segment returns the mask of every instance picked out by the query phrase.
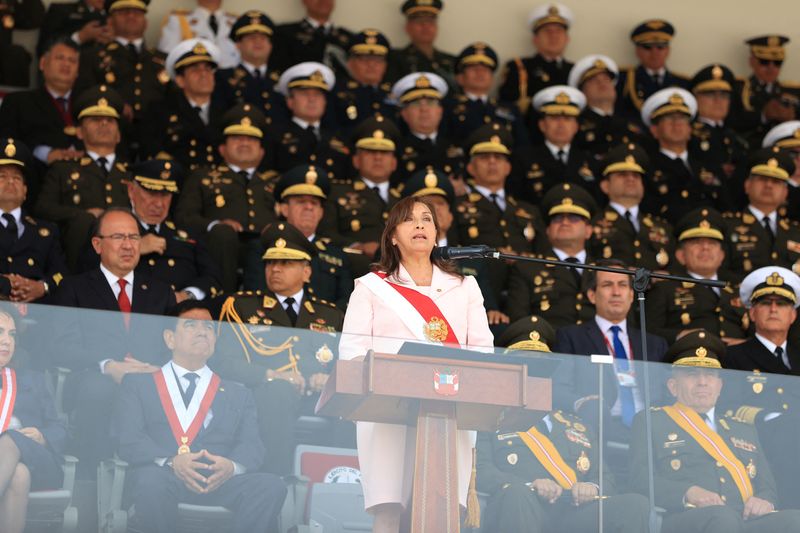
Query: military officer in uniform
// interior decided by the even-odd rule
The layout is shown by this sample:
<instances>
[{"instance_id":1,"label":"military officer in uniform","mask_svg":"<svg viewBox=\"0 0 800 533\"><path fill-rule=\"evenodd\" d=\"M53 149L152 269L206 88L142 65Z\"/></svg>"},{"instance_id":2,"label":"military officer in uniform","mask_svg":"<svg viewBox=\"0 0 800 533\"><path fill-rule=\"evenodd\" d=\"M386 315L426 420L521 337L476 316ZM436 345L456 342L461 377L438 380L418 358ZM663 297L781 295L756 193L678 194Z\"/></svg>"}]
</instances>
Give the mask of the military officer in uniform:
<instances>
[{"instance_id":1,"label":"military officer in uniform","mask_svg":"<svg viewBox=\"0 0 800 533\"><path fill-rule=\"evenodd\" d=\"M230 37L239 51L241 58L236 66L229 68L221 68L216 71L215 96L222 102L222 106L227 109L238 103L249 103L263 112L269 125L283 122L287 119L282 96L274 90L280 73L268 64L272 54L275 26L271 19L263 12L251 10L239 17L230 29Z\"/></svg>"},{"instance_id":2,"label":"military officer in uniform","mask_svg":"<svg viewBox=\"0 0 800 533\"><path fill-rule=\"evenodd\" d=\"M177 90L170 91L165 100L153 104L147 111L147 120L140 129L142 152L150 157L170 157L190 171L202 167L212 167L220 162L216 150L221 141L222 117L226 110L223 103L213 98L215 83L214 73L218 64L219 50L211 42L200 39L192 39L182 42L170 52L165 61L170 78L174 80Z\"/></svg>"},{"instance_id":3,"label":"military officer in uniform","mask_svg":"<svg viewBox=\"0 0 800 533\"><path fill-rule=\"evenodd\" d=\"M762 141L762 147L776 147L787 154L793 160L795 167L795 171L788 179L789 191L786 207L786 216L793 220L800 220L800 121L795 120L782 123L769 130Z\"/></svg>"},{"instance_id":4,"label":"military officer in uniform","mask_svg":"<svg viewBox=\"0 0 800 533\"><path fill-rule=\"evenodd\" d=\"M38 28L42 23L44 15L44 6L41 0L4 0L0 5L0 85L27 87L29 83L29 67L31 59L30 53L22 46L12 42L12 36L15 30L29 30Z\"/></svg>"},{"instance_id":5,"label":"military officer in uniform","mask_svg":"<svg viewBox=\"0 0 800 533\"><path fill-rule=\"evenodd\" d=\"M669 264L674 247L674 242L671 226L664 220L643 211L643 202L645 191L644 181L647 171L649 160L643 149L632 143L618 145L610 150L603 163L604 167L600 183L600 189L608 199L608 204L593 220L594 232L590 247L593 256L608 259L613 257L626 264L639 266L653 270L665 270Z\"/></svg>"},{"instance_id":6,"label":"military officer in uniform","mask_svg":"<svg viewBox=\"0 0 800 533\"><path fill-rule=\"evenodd\" d=\"M197 7L193 10L178 9L172 11L162 25L158 48L162 54L167 55L181 42L193 38L201 38L214 44L219 49L219 56L218 60L220 68L233 68L239 63L240 55L234 39L231 33L237 19L237 15L222 10L222 0L197 0Z\"/></svg>"},{"instance_id":7,"label":"military officer in uniform","mask_svg":"<svg viewBox=\"0 0 800 533\"><path fill-rule=\"evenodd\" d=\"M658 145L651 155L651 178L647 192L649 202L653 202L652 210L674 224L688 210L699 207L713 207L722 212L731 208L731 190L735 182L726 177L722 169L711 161L706 161L701 155L690 151L691 121L697 110L697 101L688 91L678 88L667 88L659 91L648 98L642 107L641 118Z\"/></svg>"},{"instance_id":8,"label":"military officer in uniform","mask_svg":"<svg viewBox=\"0 0 800 533\"><path fill-rule=\"evenodd\" d=\"M748 143L728 125L733 106L732 95L735 80L733 72L723 65L713 64L703 68L695 74L690 83L691 91L697 100L698 110L692 126L692 139L690 143L691 150L699 154L705 154L705 159L711 159L714 164L721 167L726 177L741 180L745 168ZM735 195L733 199L738 202L739 198ZM737 192L742 188L737 186Z\"/></svg>"},{"instance_id":9,"label":"military officer in uniform","mask_svg":"<svg viewBox=\"0 0 800 533\"><path fill-rule=\"evenodd\" d=\"M348 131L370 116L378 114L388 117L394 115L395 107L389 103L389 93L392 85L384 80L388 64L389 43L386 37L376 29L366 29L352 37L348 52L347 69L347 76L339 76L334 90L336 122L339 128Z\"/></svg>"},{"instance_id":10,"label":"military officer in uniform","mask_svg":"<svg viewBox=\"0 0 800 533\"><path fill-rule=\"evenodd\" d=\"M483 522L483 530L501 533L528 531L596 531L598 527L598 498L603 497L605 531L632 532L648 531L648 506L647 499L637 494L615 494L615 484L605 465L600 465L596 438L578 417L562 411L552 411L532 427L518 431L498 431L494 433L479 433L477 443L477 490L489 494ZM555 341L555 331L542 317L533 315L522 318L512 324L498 342L520 356L527 352L548 352ZM599 491L599 470L604 468L603 495Z\"/></svg>"},{"instance_id":11,"label":"military officer in uniform","mask_svg":"<svg viewBox=\"0 0 800 533\"><path fill-rule=\"evenodd\" d=\"M222 120L224 141L218 149L224 163L213 169L199 169L188 176L175 209L175 219L178 224L197 234L206 237L210 254L222 271L222 287L225 292L233 292L238 289L237 268L243 268L245 278L253 279L260 272L259 236L264 227L275 219L275 203L273 193L277 176L274 171L261 171L264 155L263 138L264 115L247 103L228 110Z\"/></svg>"},{"instance_id":12,"label":"military officer in uniform","mask_svg":"<svg viewBox=\"0 0 800 533\"><path fill-rule=\"evenodd\" d=\"M537 126L544 136L544 143L520 153L515 162L515 170L510 190L519 198L538 205L545 193L557 184L566 182L578 185L591 193L597 201L600 198L595 160L590 154L575 146L573 142L579 129L578 117L585 106L586 100L582 92L572 87L564 85L554 85L540 91L533 97L533 106L539 115Z\"/></svg>"},{"instance_id":13,"label":"military officer in uniform","mask_svg":"<svg viewBox=\"0 0 800 533\"><path fill-rule=\"evenodd\" d=\"M109 25L104 0L77 0L69 2L55 2L48 5L40 31L37 46L37 54L40 58L52 40L69 39L82 48L98 43L102 45L108 44L113 38L113 34Z\"/></svg>"},{"instance_id":14,"label":"military officer in uniform","mask_svg":"<svg viewBox=\"0 0 800 533\"><path fill-rule=\"evenodd\" d=\"M348 169L347 160L348 151L345 142L327 119L326 113L332 114L328 108L329 93L333 90L336 81L332 70L323 64L316 62L305 62L293 66L281 74L276 90L285 97L287 107L291 115L287 123L271 129L268 149L269 167L279 172L284 172L298 165L305 164L313 164L325 170L332 179L345 177Z\"/></svg>"},{"instance_id":15,"label":"military officer in uniform","mask_svg":"<svg viewBox=\"0 0 800 533\"><path fill-rule=\"evenodd\" d=\"M458 243L463 246L484 244L510 253L519 254L530 252L536 248L535 243L542 240L544 226L540 212L536 207L507 193L507 180L511 170L511 137L502 126L490 124L477 129L469 139L469 161L466 167L467 176L465 193L456 198L454 206L455 224L458 230ZM509 264L502 261L491 261L488 266L494 298L503 309L504 295L508 282Z\"/></svg>"},{"instance_id":16,"label":"military officer in uniform","mask_svg":"<svg viewBox=\"0 0 800 533\"><path fill-rule=\"evenodd\" d=\"M262 436L273 460L276 474L290 472L294 448L294 428L298 414L313 414L313 398L324 387L334 356L332 349L337 341L333 333L341 330L344 314L331 303L321 301L308 291L307 285L311 277L311 262L318 249L298 230L283 221L269 226L261 237L267 249L264 255L267 291L247 291L231 295L224 303L220 320L229 322L230 347L226 352L226 357L217 360L216 367L221 375L243 383L254 390ZM301 335L283 327L311 330Z\"/></svg>"},{"instance_id":17,"label":"military officer in uniform","mask_svg":"<svg viewBox=\"0 0 800 533\"><path fill-rule=\"evenodd\" d=\"M136 126L141 120L146 109L154 103L164 98L169 77L164 67L164 60L145 45L144 35L147 24L146 18L148 2L144 0L106 0L105 6L114 39L106 44L97 43L82 50L80 60L79 76L75 87L77 91L100 84L105 84L119 92L126 104L124 116Z\"/></svg>"},{"instance_id":18,"label":"military officer in uniform","mask_svg":"<svg viewBox=\"0 0 800 533\"><path fill-rule=\"evenodd\" d=\"M585 248L592 233L591 221L597 209L595 202L589 193L577 186L566 183L554 187L546 194L541 204L548 223L545 231L550 248L541 257L575 263L575 267L565 268L561 267L555 268L531 262L518 262L513 265L508 283L508 294L507 313L512 320L535 313L540 315L556 327L581 323L592 318L594 310L583 294L583 278L587 272L579 266L593 261Z\"/></svg>"},{"instance_id":19,"label":"military officer in uniform","mask_svg":"<svg viewBox=\"0 0 800 533\"><path fill-rule=\"evenodd\" d=\"M498 65L498 55L487 43L475 42L464 48L458 56L456 66L456 81L460 90L446 106L445 116L446 130L456 142L463 143L478 128L490 122L503 125L512 134L515 148L521 148L528 145L528 135L523 120L515 106L501 105L490 94L493 83L493 77Z\"/></svg>"},{"instance_id":20,"label":"military officer in uniform","mask_svg":"<svg viewBox=\"0 0 800 533\"><path fill-rule=\"evenodd\" d=\"M567 83L568 75L573 64L563 58L563 54L569 42L568 30L574 19L571 9L559 3L550 3L537 6L531 12L529 18L529 26L532 32L532 41L537 53L530 57L516 57L506 64L504 70L504 78L499 90L499 99L503 102L517 105L524 116L528 110L532 97L543 89L552 85L562 85Z\"/></svg>"},{"instance_id":21,"label":"military officer in uniform","mask_svg":"<svg viewBox=\"0 0 800 533\"><path fill-rule=\"evenodd\" d=\"M741 134L748 134L756 140L768 129L780 123L798 118L798 108L800 108L800 86L779 80L781 68L786 56L785 45L789 43L789 38L782 35L771 34L750 38L744 42L750 47L749 65L752 73L746 79L738 81L735 94L739 100L734 126Z\"/></svg>"},{"instance_id":22,"label":"military officer in uniform","mask_svg":"<svg viewBox=\"0 0 800 533\"><path fill-rule=\"evenodd\" d=\"M617 81L617 113L624 118L635 122L640 120L642 106L649 97L661 89L671 87L688 88L688 80L667 69L666 64L670 51L670 45L675 33L674 27L668 21L660 19L652 19L643 22L635 27L629 35L634 46L639 65L627 68Z\"/></svg>"},{"instance_id":23,"label":"military officer in uniform","mask_svg":"<svg viewBox=\"0 0 800 533\"><path fill-rule=\"evenodd\" d=\"M602 160L610 148L618 144L638 141L641 131L638 126L614 114L614 108L617 97L615 82L620 74L615 62L608 56L593 54L582 58L576 62L569 75L568 84L582 92L586 98L586 105L578 118L580 127L575 139L575 145L593 156L595 160Z\"/></svg>"},{"instance_id":24,"label":"military officer in uniform","mask_svg":"<svg viewBox=\"0 0 800 533\"><path fill-rule=\"evenodd\" d=\"M46 302L51 290L55 290L66 272L66 266L61 249L56 224L33 218L21 208L27 192L26 179L27 167L30 163L31 153L23 143L12 138L0 139L0 234L0 256L5 256L7 260L0 263L0 298L20 302Z\"/></svg>"},{"instance_id":25,"label":"military officer in uniform","mask_svg":"<svg viewBox=\"0 0 800 533\"><path fill-rule=\"evenodd\" d=\"M316 248L317 252L311 261L312 272L308 290L318 298L333 303L341 310L345 309L353 288L353 280L349 256L338 246L332 243L330 238L319 236L320 225L324 211L324 204L330 193L331 184L325 172L312 165L303 165L294 168L283 174L276 184L274 193L282 219L302 233ZM265 281L263 281L252 289L266 289Z\"/></svg>"},{"instance_id":26,"label":"military officer in uniform","mask_svg":"<svg viewBox=\"0 0 800 533\"><path fill-rule=\"evenodd\" d=\"M429 166L440 169L449 175L457 178L461 176L461 167L464 153L463 148L450 140L441 130L444 110L443 103L448 91L446 81L436 74L428 72L420 72L407 75L395 83L392 89L392 97L397 101L400 108L399 115L404 133L399 151L400 155L399 168L394 177L397 183L404 183L409 176L421 168Z\"/></svg>"},{"instance_id":27,"label":"military officer in uniform","mask_svg":"<svg viewBox=\"0 0 800 533\"><path fill-rule=\"evenodd\" d=\"M119 125L124 104L118 93L112 89L102 86L85 91L76 99L77 121L77 137L83 141L86 154L73 160L57 161L50 166L45 176L35 209L39 216L60 224L68 264L73 271L77 270L80 253L86 245L95 219L107 208L128 206L128 201L125 183L129 178L126 162L119 155L120 130Z\"/></svg>"},{"instance_id":28,"label":"military officer in uniform","mask_svg":"<svg viewBox=\"0 0 800 533\"><path fill-rule=\"evenodd\" d=\"M767 265L778 265L800 271L800 225L797 221L789 219L782 214L781 208L787 200L789 188L788 179L794 172L794 164L788 155L775 148L764 148L753 154L749 163L749 172L745 184L745 191L748 201L747 207L743 211L725 214L725 233L728 239L727 266L736 275L743 276L752 270Z\"/></svg>"},{"instance_id":29,"label":"military officer in uniform","mask_svg":"<svg viewBox=\"0 0 800 533\"><path fill-rule=\"evenodd\" d=\"M323 235L330 238L332 243L356 253L351 255L354 277L366 274L380 247L379 241L390 209L400 198L400 192L390 184L390 179L397 166L396 152L401 134L392 121L379 115L365 120L354 131L352 164L355 169L354 177L350 181L334 180L324 211L324 217L320 227Z\"/></svg>"},{"instance_id":30,"label":"military officer in uniform","mask_svg":"<svg viewBox=\"0 0 800 533\"><path fill-rule=\"evenodd\" d=\"M655 495L654 505L665 509L661 531L665 533L679 532L727 533L731 531L772 532L800 531L800 511L777 511L778 501L775 482L755 427L720 409L718 401L723 385L720 360L724 358L724 344L707 331L699 330L680 339L667 351L667 360L672 362L672 371L665 384L676 401L673 405L650 408L652 435L652 471L648 465L646 414L643 410L635 417L633 428L631 483L636 491L647 495L650 471L654 475ZM732 376L725 375L724 386L728 388ZM793 460L786 457L781 467Z\"/></svg>"},{"instance_id":31,"label":"military officer in uniform","mask_svg":"<svg viewBox=\"0 0 800 533\"><path fill-rule=\"evenodd\" d=\"M431 72L441 77L447 83L449 91L455 88L454 76L456 60L454 56L436 48L435 43L438 33L438 18L444 6L442 0L406 0L402 5L401 10L406 18L405 31L409 37L410 43L404 48L391 50L389 57L389 69L387 75L387 81L395 82L411 73L418 72Z\"/></svg>"},{"instance_id":32,"label":"military officer in uniform","mask_svg":"<svg viewBox=\"0 0 800 533\"><path fill-rule=\"evenodd\" d=\"M671 342L692 330L702 328L717 335L727 344L744 343L750 323L738 294L736 284L729 274L721 268L725 257L724 223L721 215L713 209L701 208L688 213L682 217L677 226L678 248L674 255L679 265L671 269L673 274L703 280L718 280L727 281L731 284L722 288L710 287L687 282L663 280L653 285L647 296L646 304L648 329Z\"/></svg>"},{"instance_id":33,"label":"military officer in uniform","mask_svg":"<svg viewBox=\"0 0 800 533\"><path fill-rule=\"evenodd\" d=\"M322 1L318 0L302 0L307 14L301 21L279 25L276 32L276 43L275 68L281 71L302 62L322 62L337 72L344 65L352 34L348 29L334 24L330 19L335 6L335 1L331 0Z\"/></svg>"}]
</instances>

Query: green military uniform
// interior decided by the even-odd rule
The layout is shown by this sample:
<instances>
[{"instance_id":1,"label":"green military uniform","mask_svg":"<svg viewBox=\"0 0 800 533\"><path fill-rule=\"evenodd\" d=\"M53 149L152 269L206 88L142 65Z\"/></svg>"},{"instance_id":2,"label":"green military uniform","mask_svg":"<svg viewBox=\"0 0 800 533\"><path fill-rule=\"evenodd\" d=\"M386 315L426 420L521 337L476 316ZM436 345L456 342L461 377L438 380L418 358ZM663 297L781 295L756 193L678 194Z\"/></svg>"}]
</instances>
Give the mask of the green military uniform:
<instances>
[{"instance_id":1,"label":"green military uniform","mask_svg":"<svg viewBox=\"0 0 800 533\"><path fill-rule=\"evenodd\" d=\"M314 391L308 390L305 395L300 395L292 383L281 379L273 379L272 372L294 372L308 381L314 374L329 372L334 360L337 340L333 333L341 330L344 314L329 302L318 299L305 288L298 302L299 306L294 324L280 297L270 290L241 292L228 297L223 306L220 321L227 321L225 344L228 348L212 366L222 377L242 382L253 390L256 401L260 430L270 455L270 464L275 472L284 474L291 471L294 448L294 431L298 414L312 414L315 397ZM277 223L266 228L264 237L270 244L264 256L265 260L310 261L316 249L297 229L285 223ZM304 333L286 327L309 330Z\"/></svg>"},{"instance_id":2,"label":"green military uniform","mask_svg":"<svg viewBox=\"0 0 800 533\"><path fill-rule=\"evenodd\" d=\"M57 223L61 227L67 260L71 268L76 269L81 251L86 244L95 218L87 209L129 206L126 183L130 178L126 162L120 161L117 154L105 156L106 162L100 161L100 156L95 159L87 155L75 160L57 161L50 166L44 180L35 208L39 216ZM86 117L108 117L119 120L123 105L121 98L114 90L102 86L84 91L76 101L78 123Z\"/></svg>"},{"instance_id":3,"label":"green military uniform","mask_svg":"<svg viewBox=\"0 0 800 533\"><path fill-rule=\"evenodd\" d=\"M648 294L646 304L648 329L673 343L680 332L684 330L702 328L723 338L744 339L747 335L749 319L739 298L738 291L735 283L722 288L713 288L693 283L665 280L653 285ZM678 241L683 242L698 238L711 239L720 246L724 245L722 216L718 212L708 209L699 209L686 214L679 222L677 227ZM671 271L677 275L688 277L693 276L683 267L676 266ZM716 273L719 280L730 281L726 272Z\"/></svg>"},{"instance_id":4,"label":"green military uniform","mask_svg":"<svg viewBox=\"0 0 800 533\"><path fill-rule=\"evenodd\" d=\"M682 532L775 531L797 531L800 524L800 511L786 511L742 519L746 502L753 496L776 505L777 493L769 464L755 428L735 416L721 412L719 403L703 413L679 402L669 406L650 408L655 505L666 510L662 527L663 533ZM725 346L718 337L700 329L683 337L665 353L665 360L673 362L671 379L675 384L675 397L683 395L686 402L699 401L690 384L695 383L700 373L705 374L711 391L715 380L727 380L729 376L719 376L720 359L724 357ZM648 493L649 475L645 410L635 416L633 427L631 482L634 489L643 494ZM719 495L724 505L696 507L687 501L687 490L696 486Z\"/></svg>"},{"instance_id":5,"label":"green military uniform","mask_svg":"<svg viewBox=\"0 0 800 533\"><path fill-rule=\"evenodd\" d=\"M260 171L256 168L235 170L225 163L212 170L201 169L194 172L187 178L175 210L175 222L201 235L206 235L210 254L222 268L222 288L227 292L234 292L238 286L236 271L238 266L245 265L245 276L251 271L256 272L260 270L258 237L265 226L275 220L275 200L273 194L278 175L272 171ZM222 120L226 126L222 134L263 138L263 130L256 125L263 124L263 114L248 104L233 107ZM237 233L232 227L218 222L225 219L236 220L242 227L242 233Z\"/></svg>"}]
</instances>

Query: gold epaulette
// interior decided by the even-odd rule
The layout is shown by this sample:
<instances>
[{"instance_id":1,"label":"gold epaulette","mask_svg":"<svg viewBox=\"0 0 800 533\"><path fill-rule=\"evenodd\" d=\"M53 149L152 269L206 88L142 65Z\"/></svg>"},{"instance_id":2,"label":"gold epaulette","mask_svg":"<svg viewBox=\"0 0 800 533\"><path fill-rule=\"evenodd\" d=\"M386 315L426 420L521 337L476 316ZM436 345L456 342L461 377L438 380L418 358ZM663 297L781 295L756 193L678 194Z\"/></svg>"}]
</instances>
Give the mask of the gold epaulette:
<instances>
[{"instance_id":1,"label":"gold epaulette","mask_svg":"<svg viewBox=\"0 0 800 533\"><path fill-rule=\"evenodd\" d=\"M740 406L737 410L733 417L739 421L746 424L753 425L755 424L755 420L759 412L764 409L758 407L752 406Z\"/></svg>"}]
</instances>

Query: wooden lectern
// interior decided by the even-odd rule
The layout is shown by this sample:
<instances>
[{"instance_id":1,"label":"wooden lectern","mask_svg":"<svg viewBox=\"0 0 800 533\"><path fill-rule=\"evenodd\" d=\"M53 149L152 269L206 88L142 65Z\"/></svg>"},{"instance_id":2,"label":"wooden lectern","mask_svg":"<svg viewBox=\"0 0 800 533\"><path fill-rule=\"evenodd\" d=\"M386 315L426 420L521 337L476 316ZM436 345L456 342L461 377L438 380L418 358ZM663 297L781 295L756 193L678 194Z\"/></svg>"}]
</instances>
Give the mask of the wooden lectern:
<instances>
[{"instance_id":1,"label":"wooden lectern","mask_svg":"<svg viewBox=\"0 0 800 533\"><path fill-rule=\"evenodd\" d=\"M458 533L460 529L456 455L456 433L458 429L489 431L503 430L514 431L530 427L551 410L552 386L549 378L529 376L527 365L492 362L489 354L484 361L463 360L424 356L369 353L363 360L338 360L317 405L317 413L328 416L338 416L352 420L397 424L417 427L416 450L412 503L412 533Z\"/></svg>"}]
</instances>

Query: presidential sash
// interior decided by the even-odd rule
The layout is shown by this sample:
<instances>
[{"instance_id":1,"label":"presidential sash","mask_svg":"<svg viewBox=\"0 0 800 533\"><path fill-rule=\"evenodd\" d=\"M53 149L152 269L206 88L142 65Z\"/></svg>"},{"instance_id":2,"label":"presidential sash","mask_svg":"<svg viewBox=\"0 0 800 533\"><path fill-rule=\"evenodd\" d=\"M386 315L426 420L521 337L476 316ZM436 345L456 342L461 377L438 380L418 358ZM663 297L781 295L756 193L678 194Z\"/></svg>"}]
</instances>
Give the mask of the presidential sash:
<instances>
[{"instance_id":1,"label":"presidential sash","mask_svg":"<svg viewBox=\"0 0 800 533\"><path fill-rule=\"evenodd\" d=\"M220 378L213 373L210 383L200 401L199 390L195 394L188 407L184 407L180 391L175 392L178 386L177 379L173 380L169 385L165 376L167 365L158 372L154 372L153 376L161 403L178 447L177 454L183 454L191 452L191 445L201 428L215 397L216 393L219 388ZM174 407L179 401L178 410Z\"/></svg>"},{"instance_id":2,"label":"presidential sash","mask_svg":"<svg viewBox=\"0 0 800 533\"><path fill-rule=\"evenodd\" d=\"M570 490L577 481L577 477L574 470L567 464L549 438L532 426L531 428L524 432L517 432L520 437L541 464L561 487L566 490Z\"/></svg>"},{"instance_id":3,"label":"presidential sash","mask_svg":"<svg viewBox=\"0 0 800 533\"><path fill-rule=\"evenodd\" d=\"M677 402L672 406L663 407L663 411L680 427L690 435L714 460L718 462L729 472L741 495L743 503L747 501L753 494L753 488L746 468L732 452L723 439L706 424L695 411Z\"/></svg>"},{"instance_id":4,"label":"presidential sash","mask_svg":"<svg viewBox=\"0 0 800 533\"><path fill-rule=\"evenodd\" d=\"M17 391L15 370L6 367L2 369L2 391L0 391L0 433L5 432L9 427L13 414Z\"/></svg>"},{"instance_id":5,"label":"presidential sash","mask_svg":"<svg viewBox=\"0 0 800 533\"><path fill-rule=\"evenodd\" d=\"M457 338L453 329L435 302L430 298L410 288L387 281L387 274L382 272L373 272L361 278L362 283L377 296L396 311L398 316L408 328L420 340L433 343L445 343L460 346L460 342Z\"/></svg>"}]
</instances>

